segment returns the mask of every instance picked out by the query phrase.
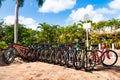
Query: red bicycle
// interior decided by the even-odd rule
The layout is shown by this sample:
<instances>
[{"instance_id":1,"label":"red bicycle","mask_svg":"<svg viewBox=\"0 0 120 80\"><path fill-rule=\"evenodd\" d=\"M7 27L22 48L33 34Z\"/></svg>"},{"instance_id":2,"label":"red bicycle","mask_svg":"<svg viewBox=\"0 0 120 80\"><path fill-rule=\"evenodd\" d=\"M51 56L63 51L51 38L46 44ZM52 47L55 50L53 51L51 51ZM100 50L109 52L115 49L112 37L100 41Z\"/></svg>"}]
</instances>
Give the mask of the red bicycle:
<instances>
[{"instance_id":1,"label":"red bicycle","mask_svg":"<svg viewBox=\"0 0 120 80\"><path fill-rule=\"evenodd\" d=\"M107 45L105 41L104 44L102 46L101 50L102 51L98 50L98 44L94 44L90 46L94 47L94 54L96 58L96 64L98 64L102 63L103 66L112 66L117 62L118 58L118 56L116 52L112 50L111 51L108 47L107 49Z\"/></svg>"},{"instance_id":2,"label":"red bicycle","mask_svg":"<svg viewBox=\"0 0 120 80\"><path fill-rule=\"evenodd\" d=\"M8 49L4 52L2 56L2 60L7 64L9 64L13 62L15 58L15 57L19 56L24 60L28 60L29 59L29 55L30 56L33 58L35 57L35 54L31 52L31 51L30 47L26 46L22 46L14 43L13 44L9 43L11 44L8 44ZM32 54L30 55L28 54Z\"/></svg>"}]
</instances>

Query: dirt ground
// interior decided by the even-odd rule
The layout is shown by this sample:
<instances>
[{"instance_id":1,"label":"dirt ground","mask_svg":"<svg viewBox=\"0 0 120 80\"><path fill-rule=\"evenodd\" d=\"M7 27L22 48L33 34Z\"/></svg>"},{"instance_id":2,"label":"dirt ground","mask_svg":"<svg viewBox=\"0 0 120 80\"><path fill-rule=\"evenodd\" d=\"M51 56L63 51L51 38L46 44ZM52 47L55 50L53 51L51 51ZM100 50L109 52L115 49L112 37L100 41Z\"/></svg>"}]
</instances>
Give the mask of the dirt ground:
<instances>
[{"instance_id":1,"label":"dirt ground","mask_svg":"<svg viewBox=\"0 0 120 80\"><path fill-rule=\"evenodd\" d=\"M116 65L112 67L104 67L101 65L96 67L94 71L90 72L85 72L84 69L80 70L76 70L73 68L68 68L64 66L62 66L51 64L39 62L31 62L29 63L23 62L17 59L15 62L10 65L7 65L3 62L2 61L0 56L0 80L120 80L120 56Z\"/></svg>"}]
</instances>

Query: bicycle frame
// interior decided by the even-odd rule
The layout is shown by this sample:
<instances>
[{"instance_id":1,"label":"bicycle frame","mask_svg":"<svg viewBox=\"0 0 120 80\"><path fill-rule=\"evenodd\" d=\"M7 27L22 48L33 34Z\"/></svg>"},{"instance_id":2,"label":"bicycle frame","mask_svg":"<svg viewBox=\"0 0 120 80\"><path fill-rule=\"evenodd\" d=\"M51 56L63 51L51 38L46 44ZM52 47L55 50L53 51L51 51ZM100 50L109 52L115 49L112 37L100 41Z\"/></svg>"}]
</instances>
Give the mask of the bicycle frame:
<instances>
[{"instance_id":1,"label":"bicycle frame","mask_svg":"<svg viewBox=\"0 0 120 80\"><path fill-rule=\"evenodd\" d=\"M16 49L19 55L25 58L27 58L27 56L26 56L28 52L30 49L27 47L21 46L17 44L10 44L9 43L8 48L12 48ZM21 50L24 49L24 51Z\"/></svg>"},{"instance_id":2,"label":"bicycle frame","mask_svg":"<svg viewBox=\"0 0 120 80\"><path fill-rule=\"evenodd\" d=\"M101 59L105 53L104 53L107 48L106 43L104 43L102 47L102 52L99 58ZM107 52L106 55L108 59L110 59L109 52Z\"/></svg>"},{"instance_id":3,"label":"bicycle frame","mask_svg":"<svg viewBox=\"0 0 120 80\"><path fill-rule=\"evenodd\" d=\"M106 52L105 51L109 50L107 48L107 44L105 42L102 46L101 51L100 53L102 54L99 54L98 49L99 48L95 48L94 53L96 57L97 58L99 59L95 61L98 62L100 61L98 60L101 60L105 53L108 59L110 59L110 57L109 52L104 53Z\"/></svg>"}]
</instances>

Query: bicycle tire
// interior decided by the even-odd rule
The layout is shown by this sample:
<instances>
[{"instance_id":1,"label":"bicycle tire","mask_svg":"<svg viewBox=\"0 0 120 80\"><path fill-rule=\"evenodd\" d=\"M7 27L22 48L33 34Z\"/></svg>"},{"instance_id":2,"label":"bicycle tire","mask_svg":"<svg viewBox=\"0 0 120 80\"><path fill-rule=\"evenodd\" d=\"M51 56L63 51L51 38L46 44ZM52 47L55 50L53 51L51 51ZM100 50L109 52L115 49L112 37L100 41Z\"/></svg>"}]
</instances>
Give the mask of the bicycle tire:
<instances>
[{"instance_id":1,"label":"bicycle tire","mask_svg":"<svg viewBox=\"0 0 120 80\"><path fill-rule=\"evenodd\" d=\"M44 58L44 49L42 49L39 53L39 61L44 62L45 61Z\"/></svg>"},{"instance_id":2,"label":"bicycle tire","mask_svg":"<svg viewBox=\"0 0 120 80\"><path fill-rule=\"evenodd\" d=\"M59 62L60 66L64 66L66 63L66 58L67 54L66 56L67 52L65 50L63 54L61 52L60 57L60 64Z\"/></svg>"},{"instance_id":3,"label":"bicycle tire","mask_svg":"<svg viewBox=\"0 0 120 80\"><path fill-rule=\"evenodd\" d=\"M30 50L27 54L27 58L25 58L29 61L34 62L37 60L36 57L36 52L34 50Z\"/></svg>"},{"instance_id":4,"label":"bicycle tire","mask_svg":"<svg viewBox=\"0 0 120 80\"><path fill-rule=\"evenodd\" d=\"M55 63L55 53L53 53L55 52L51 53L51 63Z\"/></svg>"},{"instance_id":5,"label":"bicycle tire","mask_svg":"<svg viewBox=\"0 0 120 80\"><path fill-rule=\"evenodd\" d=\"M60 57L61 55L60 50L59 50L55 52L55 59L54 64L60 64Z\"/></svg>"},{"instance_id":6,"label":"bicycle tire","mask_svg":"<svg viewBox=\"0 0 120 80\"><path fill-rule=\"evenodd\" d=\"M49 63L50 63L51 57L51 53L52 52L48 51L45 56L46 62Z\"/></svg>"},{"instance_id":7,"label":"bicycle tire","mask_svg":"<svg viewBox=\"0 0 120 80\"><path fill-rule=\"evenodd\" d=\"M84 67L85 71L88 71L86 72L91 71L94 69L94 68L96 64L96 59L93 51L91 50L87 50L86 54L84 54Z\"/></svg>"},{"instance_id":8,"label":"bicycle tire","mask_svg":"<svg viewBox=\"0 0 120 80\"><path fill-rule=\"evenodd\" d=\"M100 57L102 53L102 51L98 50L97 49L97 54L95 53L94 52L96 60L96 65L100 65L102 62L102 61ZM102 59L104 60L105 59L104 55Z\"/></svg>"},{"instance_id":9,"label":"bicycle tire","mask_svg":"<svg viewBox=\"0 0 120 80\"><path fill-rule=\"evenodd\" d=\"M66 56L67 54L66 59L66 65L68 68L73 66L73 56L69 56L74 54L74 50L68 50Z\"/></svg>"},{"instance_id":10,"label":"bicycle tire","mask_svg":"<svg viewBox=\"0 0 120 80\"><path fill-rule=\"evenodd\" d=\"M102 57L102 62L103 66L113 66L115 63L116 65L116 63L118 60L118 56L116 52L112 50L108 50L106 51L105 51L103 56L105 56L105 58L104 60ZM109 56L111 59L112 60L108 59L110 60L108 61L106 59L106 55L109 51ZM109 63L107 64L106 62L105 64L105 59L106 61L107 62ZM113 57L113 55L114 55L114 56ZM114 59L113 60L113 58L114 58Z\"/></svg>"},{"instance_id":11,"label":"bicycle tire","mask_svg":"<svg viewBox=\"0 0 120 80\"><path fill-rule=\"evenodd\" d=\"M16 56L14 51L16 50L12 48L10 48L8 49L3 53L2 58L3 62L7 63L5 64L10 64L14 61L15 57Z\"/></svg>"},{"instance_id":12,"label":"bicycle tire","mask_svg":"<svg viewBox=\"0 0 120 80\"><path fill-rule=\"evenodd\" d=\"M83 55L82 50L78 50L76 51L75 52L73 58L73 66L74 66L76 70L78 70L82 68L82 62L83 58L82 53Z\"/></svg>"}]
</instances>

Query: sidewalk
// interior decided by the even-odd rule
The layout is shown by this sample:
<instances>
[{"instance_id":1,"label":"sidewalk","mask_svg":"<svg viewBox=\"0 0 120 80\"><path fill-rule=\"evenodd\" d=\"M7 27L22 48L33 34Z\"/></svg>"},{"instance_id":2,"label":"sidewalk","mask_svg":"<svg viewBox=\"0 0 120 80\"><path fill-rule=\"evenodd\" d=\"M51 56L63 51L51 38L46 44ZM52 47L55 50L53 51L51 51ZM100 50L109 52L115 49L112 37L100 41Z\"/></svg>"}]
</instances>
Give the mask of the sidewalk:
<instances>
[{"instance_id":1,"label":"sidewalk","mask_svg":"<svg viewBox=\"0 0 120 80\"><path fill-rule=\"evenodd\" d=\"M118 55L120 58L120 49L115 49L115 51Z\"/></svg>"}]
</instances>

